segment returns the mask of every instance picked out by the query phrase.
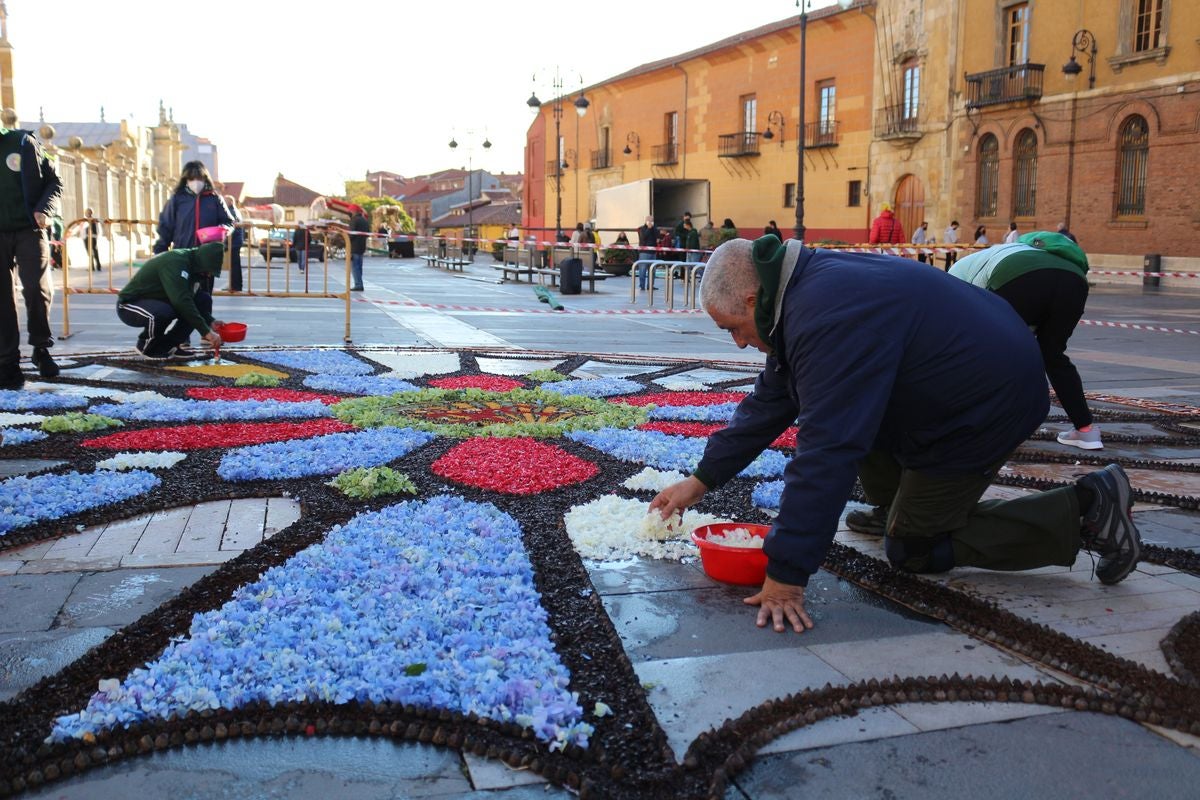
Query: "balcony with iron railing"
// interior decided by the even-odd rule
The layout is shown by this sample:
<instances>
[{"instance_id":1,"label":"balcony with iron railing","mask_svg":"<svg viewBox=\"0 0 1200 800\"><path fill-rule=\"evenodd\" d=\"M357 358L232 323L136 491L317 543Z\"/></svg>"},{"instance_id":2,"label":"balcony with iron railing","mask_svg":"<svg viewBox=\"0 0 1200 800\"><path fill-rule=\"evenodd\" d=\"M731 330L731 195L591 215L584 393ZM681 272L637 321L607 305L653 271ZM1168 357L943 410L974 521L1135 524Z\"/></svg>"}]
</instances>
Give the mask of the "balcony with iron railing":
<instances>
[{"instance_id":1,"label":"balcony with iron railing","mask_svg":"<svg viewBox=\"0 0 1200 800\"><path fill-rule=\"evenodd\" d=\"M1043 76L1045 65L1039 64L1027 63L964 76L967 86L967 108L978 108L991 105L1040 99L1043 93Z\"/></svg>"},{"instance_id":2,"label":"balcony with iron railing","mask_svg":"<svg viewBox=\"0 0 1200 800\"><path fill-rule=\"evenodd\" d=\"M739 133L719 135L719 143L718 156L723 158L756 156L760 155L760 143L761 133L753 131L744 131Z\"/></svg>"},{"instance_id":3,"label":"balcony with iron railing","mask_svg":"<svg viewBox=\"0 0 1200 800\"><path fill-rule=\"evenodd\" d=\"M919 119L915 109L905 104L898 104L879 108L876 114L875 125L875 137L882 139L916 139L922 136L919 126Z\"/></svg>"},{"instance_id":4,"label":"balcony with iron railing","mask_svg":"<svg viewBox=\"0 0 1200 800\"><path fill-rule=\"evenodd\" d=\"M652 164L656 166L666 166L678 163L678 145L675 143L665 143L667 144L654 145L652 149Z\"/></svg>"},{"instance_id":5,"label":"balcony with iron railing","mask_svg":"<svg viewBox=\"0 0 1200 800\"><path fill-rule=\"evenodd\" d=\"M838 145L838 124L836 120L822 120L805 125L805 148L813 148L832 147Z\"/></svg>"},{"instance_id":6,"label":"balcony with iron railing","mask_svg":"<svg viewBox=\"0 0 1200 800\"><path fill-rule=\"evenodd\" d=\"M606 169L612 167L612 151L609 149L602 149L600 150L592 150L590 156L591 169L594 170Z\"/></svg>"}]
</instances>

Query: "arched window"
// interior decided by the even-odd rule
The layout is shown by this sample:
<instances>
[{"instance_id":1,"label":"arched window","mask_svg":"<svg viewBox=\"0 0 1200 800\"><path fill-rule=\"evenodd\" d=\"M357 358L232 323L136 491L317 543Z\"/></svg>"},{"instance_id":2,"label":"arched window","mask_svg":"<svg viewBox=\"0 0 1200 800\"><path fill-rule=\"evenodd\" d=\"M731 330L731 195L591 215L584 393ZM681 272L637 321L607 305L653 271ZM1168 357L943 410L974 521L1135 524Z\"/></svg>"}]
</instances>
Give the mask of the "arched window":
<instances>
[{"instance_id":1,"label":"arched window","mask_svg":"<svg viewBox=\"0 0 1200 800\"><path fill-rule=\"evenodd\" d=\"M1034 216L1036 212L1037 148L1037 136L1031 129L1025 129L1018 135L1014 155L1013 196L1013 216L1024 217Z\"/></svg>"},{"instance_id":2,"label":"arched window","mask_svg":"<svg viewBox=\"0 0 1200 800\"><path fill-rule=\"evenodd\" d=\"M996 136L990 133L981 138L978 151L977 178L976 216L980 218L993 217L997 214L998 180L999 174L999 146Z\"/></svg>"},{"instance_id":3,"label":"arched window","mask_svg":"<svg viewBox=\"0 0 1200 800\"><path fill-rule=\"evenodd\" d=\"M1148 126L1145 119L1137 114L1126 119L1121 126L1118 139L1118 176L1116 217L1145 215L1145 192L1149 146Z\"/></svg>"}]
</instances>

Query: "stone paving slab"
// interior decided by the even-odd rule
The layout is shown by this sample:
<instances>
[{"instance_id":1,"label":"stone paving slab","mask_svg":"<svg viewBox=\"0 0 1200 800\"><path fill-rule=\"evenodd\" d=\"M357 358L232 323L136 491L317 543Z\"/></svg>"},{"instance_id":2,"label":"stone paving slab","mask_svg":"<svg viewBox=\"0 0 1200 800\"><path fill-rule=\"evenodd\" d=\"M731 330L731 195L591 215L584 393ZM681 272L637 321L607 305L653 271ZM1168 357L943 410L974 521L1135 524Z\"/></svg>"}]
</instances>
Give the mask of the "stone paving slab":
<instances>
[{"instance_id":1,"label":"stone paving slab","mask_svg":"<svg viewBox=\"0 0 1200 800\"><path fill-rule=\"evenodd\" d=\"M112 629L99 627L80 629L60 628L44 631L31 631L0 633L0 702L8 700L46 676L51 675L66 667L93 647L101 643L113 633Z\"/></svg>"},{"instance_id":2,"label":"stone paving slab","mask_svg":"<svg viewBox=\"0 0 1200 800\"><path fill-rule=\"evenodd\" d=\"M777 798L885 798L889 800L957 800L967 796L978 798L1052 797L1155 798L1159 800L1182 800L1195 797L1195 786L1200 777L1200 758L1119 717L1077 713L1061 713L1002 723L980 725L889 739L884 742L853 743L757 759L724 795L729 800L773 800Z\"/></svg>"}]
</instances>

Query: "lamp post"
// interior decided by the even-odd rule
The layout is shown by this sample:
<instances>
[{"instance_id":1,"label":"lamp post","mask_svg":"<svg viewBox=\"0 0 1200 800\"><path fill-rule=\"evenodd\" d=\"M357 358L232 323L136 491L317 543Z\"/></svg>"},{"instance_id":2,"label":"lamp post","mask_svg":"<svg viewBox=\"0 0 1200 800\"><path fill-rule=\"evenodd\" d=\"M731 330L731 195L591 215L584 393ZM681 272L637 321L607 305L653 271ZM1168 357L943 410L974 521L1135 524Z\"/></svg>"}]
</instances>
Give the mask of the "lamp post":
<instances>
[{"instance_id":1,"label":"lamp post","mask_svg":"<svg viewBox=\"0 0 1200 800\"><path fill-rule=\"evenodd\" d=\"M556 243L562 238L562 225L561 180L563 167L563 155L561 147L561 121L563 113L563 81L559 68L555 67L552 82L552 89L554 97L552 101L552 112L555 125L555 177L556 211L555 241ZM579 117L585 116L590 103L585 96L582 87L582 77L580 76L580 91L573 104ZM539 113L542 105L534 91L526 104L535 115ZM536 81L536 75L532 78Z\"/></svg>"},{"instance_id":2,"label":"lamp post","mask_svg":"<svg viewBox=\"0 0 1200 800\"><path fill-rule=\"evenodd\" d=\"M473 204L474 200L473 177L473 147L469 144L467 148L468 160L468 166L466 186L467 192L467 203L468 219L466 233L464 239L468 240L467 248L469 261L473 262L476 247L470 240L474 239L473 224ZM482 145L484 150L490 149L492 144L485 133ZM452 151L458 148L458 143L453 135L448 145ZM475 135L476 131L465 131L469 135Z\"/></svg>"},{"instance_id":3,"label":"lamp post","mask_svg":"<svg viewBox=\"0 0 1200 800\"><path fill-rule=\"evenodd\" d=\"M636 152L636 156L635 160L640 160L640 138L637 132L630 131L627 135L626 140L626 144L623 150L623 154L630 155Z\"/></svg>"},{"instance_id":4,"label":"lamp post","mask_svg":"<svg viewBox=\"0 0 1200 800\"><path fill-rule=\"evenodd\" d=\"M799 112L798 117L797 140L798 161L796 187L794 237L802 242L806 236L804 200L804 173L806 129L805 115L806 107L806 47L808 10L812 0L796 0L796 6L801 9L800 22ZM843 10L848 10L856 0L838 0L839 7Z\"/></svg>"},{"instance_id":5,"label":"lamp post","mask_svg":"<svg viewBox=\"0 0 1200 800\"><path fill-rule=\"evenodd\" d=\"M1095 82L1095 59L1098 49L1094 35L1088 29L1080 29L1072 37L1072 54L1062 68L1063 73L1071 83L1082 72L1082 68L1076 59L1075 52L1088 54L1089 70L1089 89L1093 89ZM1072 95L1071 106L1071 115L1068 148L1067 182L1065 202L1064 225L1070 230L1073 187L1073 172L1077 114L1077 99Z\"/></svg>"}]
</instances>

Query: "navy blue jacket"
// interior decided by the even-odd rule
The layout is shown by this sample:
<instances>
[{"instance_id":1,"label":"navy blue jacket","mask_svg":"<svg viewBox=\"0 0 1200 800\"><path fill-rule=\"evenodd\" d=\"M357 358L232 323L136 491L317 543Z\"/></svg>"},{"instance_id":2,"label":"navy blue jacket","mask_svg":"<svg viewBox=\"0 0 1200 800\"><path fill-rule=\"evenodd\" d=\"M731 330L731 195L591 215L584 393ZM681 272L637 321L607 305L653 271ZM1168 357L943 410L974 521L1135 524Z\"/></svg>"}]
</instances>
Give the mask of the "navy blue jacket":
<instances>
[{"instance_id":1,"label":"navy blue jacket","mask_svg":"<svg viewBox=\"0 0 1200 800\"><path fill-rule=\"evenodd\" d=\"M199 246L195 232L201 228L235 224L235 219L221 197L210 190L205 190L198 197L185 189L174 193L164 207L159 217L158 238L153 248L155 255L164 252L170 247L179 248L193 248ZM199 220L197 224L196 206L199 202Z\"/></svg>"},{"instance_id":2,"label":"navy blue jacket","mask_svg":"<svg viewBox=\"0 0 1200 800\"><path fill-rule=\"evenodd\" d=\"M1011 452L1045 420L1050 404L1041 355L1034 336L1006 300L918 262L887 256L804 249L789 282L772 342L776 355L769 357L752 393L741 402L729 427L711 436L695 475L712 488L732 478L794 421L799 425L796 453L786 468L780 512L765 544L770 578L803 586L823 561L856 478L858 462L872 450L890 451L904 468L941 475L984 473Z\"/></svg>"},{"instance_id":3,"label":"navy blue jacket","mask_svg":"<svg viewBox=\"0 0 1200 800\"><path fill-rule=\"evenodd\" d=\"M36 136L32 132L25 130L13 130L21 135L20 151L21 159L21 183L23 195L31 226L37 228L33 215L37 211L51 218L59 215L63 186L62 182Z\"/></svg>"}]
</instances>

